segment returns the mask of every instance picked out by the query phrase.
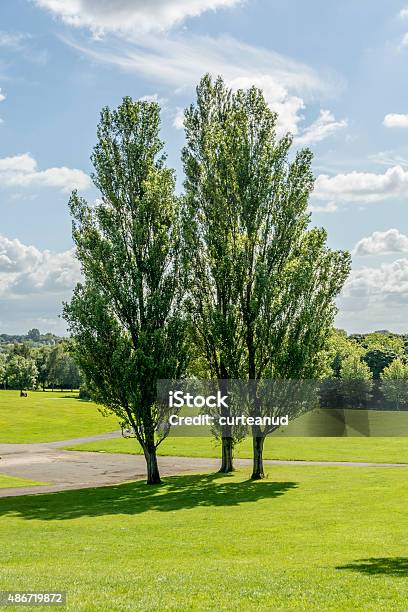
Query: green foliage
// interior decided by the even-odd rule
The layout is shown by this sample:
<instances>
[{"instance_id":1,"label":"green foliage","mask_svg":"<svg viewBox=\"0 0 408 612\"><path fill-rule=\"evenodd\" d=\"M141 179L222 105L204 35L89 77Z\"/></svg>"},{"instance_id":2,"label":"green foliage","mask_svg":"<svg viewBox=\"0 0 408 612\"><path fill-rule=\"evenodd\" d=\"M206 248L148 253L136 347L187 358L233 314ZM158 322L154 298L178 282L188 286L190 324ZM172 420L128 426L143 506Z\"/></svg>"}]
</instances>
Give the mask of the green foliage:
<instances>
[{"instance_id":1,"label":"green foliage","mask_svg":"<svg viewBox=\"0 0 408 612\"><path fill-rule=\"evenodd\" d=\"M360 359L364 354L364 348L355 340L347 336L347 333L343 330L333 329L328 338L326 350L327 359L330 363L331 375L335 377L340 377L340 374L343 360L351 356L358 356Z\"/></svg>"},{"instance_id":2,"label":"green foliage","mask_svg":"<svg viewBox=\"0 0 408 612\"><path fill-rule=\"evenodd\" d=\"M60 343L48 352L48 360L45 366L47 369L47 380L52 387L58 387L62 389L67 388L73 389L79 387L80 383L80 373L73 357L69 352L69 346L65 343Z\"/></svg>"},{"instance_id":3,"label":"green foliage","mask_svg":"<svg viewBox=\"0 0 408 612\"><path fill-rule=\"evenodd\" d=\"M32 357L35 361L38 373L37 378L37 382L44 390L49 380L49 365L51 349L49 346L45 345L32 350Z\"/></svg>"},{"instance_id":4,"label":"green foliage","mask_svg":"<svg viewBox=\"0 0 408 612\"><path fill-rule=\"evenodd\" d=\"M27 334L27 338L35 342L39 342L41 338L41 336L40 331L36 328L32 328L34 329L29 330Z\"/></svg>"},{"instance_id":5,"label":"green foliage","mask_svg":"<svg viewBox=\"0 0 408 612\"><path fill-rule=\"evenodd\" d=\"M31 389L36 385L37 369L35 363L32 359L15 354L10 357L7 364L6 376L7 380L7 384L9 387L18 389L22 391L26 389Z\"/></svg>"},{"instance_id":6,"label":"green foliage","mask_svg":"<svg viewBox=\"0 0 408 612\"><path fill-rule=\"evenodd\" d=\"M343 359L340 371L340 375L345 383L342 387L342 394L352 407L360 407L365 406L373 386L372 381L372 374L368 366L356 352Z\"/></svg>"},{"instance_id":7,"label":"green foliage","mask_svg":"<svg viewBox=\"0 0 408 612\"><path fill-rule=\"evenodd\" d=\"M370 369L372 373L374 379L379 379L384 369L388 367L397 357L396 353L386 348L382 349L378 348L370 348L364 355L363 359Z\"/></svg>"},{"instance_id":8,"label":"green foliage","mask_svg":"<svg viewBox=\"0 0 408 612\"><path fill-rule=\"evenodd\" d=\"M381 375L382 385L382 390L386 398L394 403L397 409L399 409L408 405L408 365L398 358L391 363L388 367L386 367Z\"/></svg>"},{"instance_id":9,"label":"green foliage","mask_svg":"<svg viewBox=\"0 0 408 612\"><path fill-rule=\"evenodd\" d=\"M97 133L98 139L92 158L95 170L93 181L103 197L91 206L74 192L69 203L73 219L73 237L85 280L76 287L71 303L65 306L64 313L75 342L75 354L93 398L115 413L126 428L133 429L146 454L147 461L155 457L155 449L167 432L158 433L157 429L162 417L161 408L156 401L156 384L158 379L171 379L183 376L187 355L185 324L181 311L182 299L182 278L180 270L180 246L178 208L173 171L164 165L163 144L159 138L159 106L155 103L125 99L117 110L103 109Z\"/></svg>"},{"instance_id":10,"label":"green foliage","mask_svg":"<svg viewBox=\"0 0 408 612\"><path fill-rule=\"evenodd\" d=\"M403 337L395 334L379 332L363 335L362 344L367 350L373 350L377 349L385 352L389 351L396 354L398 356L402 356L404 353L404 342Z\"/></svg>"},{"instance_id":11,"label":"green foliage","mask_svg":"<svg viewBox=\"0 0 408 612\"><path fill-rule=\"evenodd\" d=\"M291 156L292 137L288 134L279 140L276 136L277 115L270 110L260 90L254 88L234 93L228 89L220 77L214 83L207 74L197 87L197 103L185 112L186 147L182 150L185 173L184 223L190 281L189 307L195 341L200 347L213 377L254 379L271 378L313 378L320 374L321 358L336 310L334 302L350 270L349 253L330 251L326 245L326 232L321 228L309 228L310 218L307 208L314 181L311 167L312 155L308 149Z\"/></svg>"}]
</instances>

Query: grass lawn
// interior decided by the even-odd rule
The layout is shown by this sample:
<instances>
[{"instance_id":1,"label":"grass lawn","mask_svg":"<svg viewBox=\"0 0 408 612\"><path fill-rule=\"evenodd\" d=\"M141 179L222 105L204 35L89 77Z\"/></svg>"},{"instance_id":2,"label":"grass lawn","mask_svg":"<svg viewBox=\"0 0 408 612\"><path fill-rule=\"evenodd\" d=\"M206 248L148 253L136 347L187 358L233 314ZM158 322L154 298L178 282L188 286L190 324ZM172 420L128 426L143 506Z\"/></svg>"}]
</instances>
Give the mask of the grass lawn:
<instances>
[{"instance_id":1,"label":"grass lawn","mask_svg":"<svg viewBox=\"0 0 408 612\"><path fill-rule=\"evenodd\" d=\"M56 392L28 392L28 398L19 398L19 391L8 391L0 390L0 443L16 443L47 442L88 436L113 431L119 429L117 420L114 416L102 417L94 403L79 400L75 394Z\"/></svg>"},{"instance_id":2,"label":"grass lawn","mask_svg":"<svg viewBox=\"0 0 408 612\"><path fill-rule=\"evenodd\" d=\"M308 438L268 437L265 443L264 459L328 461L352 461L398 463L408 463L408 438ZM168 438L159 448L159 454L171 456L214 457L220 457L220 448L211 438ZM106 440L69 447L68 450L76 450L118 453L141 454L141 450L136 440L120 439ZM251 441L247 439L236 448L235 456L242 458L252 458Z\"/></svg>"},{"instance_id":3,"label":"grass lawn","mask_svg":"<svg viewBox=\"0 0 408 612\"><path fill-rule=\"evenodd\" d=\"M248 482L248 472L238 472L231 476L209 475L184 475L167 478L163 487L148 487L141 482L96 489L0 499L1 564L0 590L67 590L69 610L206 610L217 609L258 610L406 610L408 597L408 562L406 540L408 481L404 470L364 468L277 466L271 468L268 481Z\"/></svg>"},{"instance_id":4,"label":"grass lawn","mask_svg":"<svg viewBox=\"0 0 408 612\"><path fill-rule=\"evenodd\" d=\"M19 487L43 485L48 483L41 482L9 476L8 475L0 474L0 489L4 488Z\"/></svg>"},{"instance_id":5,"label":"grass lawn","mask_svg":"<svg viewBox=\"0 0 408 612\"><path fill-rule=\"evenodd\" d=\"M333 430L338 427L338 420L334 417L328 416L328 411L319 411L304 415L290 425L287 429L268 437L265 443L264 459L311 460L353 461L401 463L408 463L408 436L394 437L399 431L402 435L408 428L408 412L376 412L346 411L346 437L304 437L319 432L341 433ZM202 457L219 457L220 449L211 437L180 437L172 435L159 447L159 453L163 455ZM73 447L71 449L106 452L140 454L141 449L135 440L124 439L120 438L95 442ZM252 441L246 438L236 449L235 457L250 458L252 454ZM356 436L356 431L365 431L370 432L374 437L368 437ZM375 437L380 434L391 437Z\"/></svg>"}]
</instances>

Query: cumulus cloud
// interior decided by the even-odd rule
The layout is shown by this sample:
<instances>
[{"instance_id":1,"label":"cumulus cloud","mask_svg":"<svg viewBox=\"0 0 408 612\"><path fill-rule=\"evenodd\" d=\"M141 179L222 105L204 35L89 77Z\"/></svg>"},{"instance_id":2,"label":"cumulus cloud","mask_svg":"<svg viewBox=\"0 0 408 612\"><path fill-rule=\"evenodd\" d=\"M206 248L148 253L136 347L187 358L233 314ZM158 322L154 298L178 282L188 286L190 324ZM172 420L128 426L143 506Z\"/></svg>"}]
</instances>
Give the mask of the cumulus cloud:
<instances>
[{"instance_id":1,"label":"cumulus cloud","mask_svg":"<svg viewBox=\"0 0 408 612\"><path fill-rule=\"evenodd\" d=\"M230 7L238 4L242 0L102 0L34 0L39 7L49 10L68 24L77 27L86 27L98 34L106 32L134 32L161 31L166 30L190 17L196 17L206 11Z\"/></svg>"},{"instance_id":2,"label":"cumulus cloud","mask_svg":"<svg viewBox=\"0 0 408 612\"><path fill-rule=\"evenodd\" d=\"M329 175L323 174L318 176L315 184L314 197L321 200L328 200L338 202L356 202L369 203L382 201L391 198L404 196L408 196L408 171L406 171L399 165L388 169L382 174L358 172L354 171L346 174L340 174L330 177Z\"/></svg>"},{"instance_id":3,"label":"cumulus cloud","mask_svg":"<svg viewBox=\"0 0 408 612\"><path fill-rule=\"evenodd\" d=\"M385 263L377 267L365 267L353 270L346 283L339 301L340 312L336 320L336 325L347 329L352 332L372 331L378 329L388 329L401 333L407 331L406 310L408 303L408 259L403 258L390 263Z\"/></svg>"},{"instance_id":4,"label":"cumulus cloud","mask_svg":"<svg viewBox=\"0 0 408 612\"><path fill-rule=\"evenodd\" d=\"M373 232L371 236L366 237L360 240L356 245L354 249L354 254L358 256L371 255L385 255L395 253L401 253L408 252L408 236L401 233L398 229L393 228L383 232Z\"/></svg>"},{"instance_id":5,"label":"cumulus cloud","mask_svg":"<svg viewBox=\"0 0 408 612\"><path fill-rule=\"evenodd\" d=\"M344 288L343 293L344 297L391 299L408 302L408 259L403 258L388 264L385 263L378 267L366 267L359 269L353 270Z\"/></svg>"},{"instance_id":6,"label":"cumulus cloud","mask_svg":"<svg viewBox=\"0 0 408 612\"><path fill-rule=\"evenodd\" d=\"M408 128L408 114L397 114L387 114L384 119L383 125L388 128Z\"/></svg>"},{"instance_id":7,"label":"cumulus cloud","mask_svg":"<svg viewBox=\"0 0 408 612\"><path fill-rule=\"evenodd\" d=\"M36 293L65 293L73 288L80 278L80 267L71 249L60 253L53 253L48 250L41 251L34 246L25 245L17 239L10 239L0 234L0 295L5 296L28 295Z\"/></svg>"},{"instance_id":8,"label":"cumulus cloud","mask_svg":"<svg viewBox=\"0 0 408 612\"><path fill-rule=\"evenodd\" d=\"M340 130L346 128L348 124L345 119L339 121L335 119L334 115L328 110L321 110L318 119L309 126L303 130L301 134L295 139L295 144L307 146L321 141L334 134Z\"/></svg>"},{"instance_id":9,"label":"cumulus cloud","mask_svg":"<svg viewBox=\"0 0 408 612\"><path fill-rule=\"evenodd\" d=\"M0 158L0 185L3 187L53 187L61 190L64 192L69 192L74 189L85 190L91 186L91 182L89 176L82 171L77 169L72 169L65 167L54 167L39 171L36 160L28 153L25 154L3 158Z\"/></svg>"},{"instance_id":10,"label":"cumulus cloud","mask_svg":"<svg viewBox=\"0 0 408 612\"><path fill-rule=\"evenodd\" d=\"M81 278L80 267L72 250L55 253L48 250L41 250L33 246L24 244L17 239L11 239L0 234L0 323L2 330L6 333L21 333L25 330L34 327L47 330L51 329L56 333L65 333L66 327L64 322L57 318L62 309L62 302L68 300L75 285Z\"/></svg>"}]
</instances>

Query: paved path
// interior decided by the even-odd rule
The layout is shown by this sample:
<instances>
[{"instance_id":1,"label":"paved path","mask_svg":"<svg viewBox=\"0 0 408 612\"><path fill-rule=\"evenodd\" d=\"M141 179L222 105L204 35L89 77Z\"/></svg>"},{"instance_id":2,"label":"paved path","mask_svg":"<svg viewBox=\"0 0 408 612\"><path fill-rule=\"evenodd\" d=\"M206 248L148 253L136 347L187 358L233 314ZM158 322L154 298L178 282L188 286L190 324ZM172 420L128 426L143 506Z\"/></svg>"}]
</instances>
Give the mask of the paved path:
<instances>
[{"instance_id":1,"label":"paved path","mask_svg":"<svg viewBox=\"0 0 408 612\"><path fill-rule=\"evenodd\" d=\"M101 486L145 478L145 461L143 456L135 455L61 450L61 448L98 440L119 437L121 432L112 433L78 439L38 444L0 444L0 473L12 476L50 483L43 486L33 486L0 489L0 497L66 490ZM216 471L219 466L219 460L207 458L171 457L159 457L159 467L163 476L189 472L197 472ZM408 464L352 462L264 460L266 465L344 466L358 468L364 467L387 468L408 468ZM251 465L251 459L235 459L237 467Z\"/></svg>"}]
</instances>

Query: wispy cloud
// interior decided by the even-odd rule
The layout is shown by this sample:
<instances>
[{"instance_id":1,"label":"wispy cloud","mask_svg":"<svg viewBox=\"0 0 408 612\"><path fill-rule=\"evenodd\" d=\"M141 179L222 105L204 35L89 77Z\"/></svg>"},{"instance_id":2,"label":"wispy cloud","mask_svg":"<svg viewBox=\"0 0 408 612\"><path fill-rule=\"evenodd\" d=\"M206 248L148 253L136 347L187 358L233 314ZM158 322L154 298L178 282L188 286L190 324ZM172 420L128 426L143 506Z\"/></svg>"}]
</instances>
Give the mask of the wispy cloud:
<instances>
[{"instance_id":1,"label":"wispy cloud","mask_svg":"<svg viewBox=\"0 0 408 612\"><path fill-rule=\"evenodd\" d=\"M31 39L31 36L27 33L18 32L0 31L0 47L12 49L17 50L22 50L25 46L27 42Z\"/></svg>"},{"instance_id":2,"label":"wispy cloud","mask_svg":"<svg viewBox=\"0 0 408 612\"><path fill-rule=\"evenodd\" d=\"M233 89L244 88L254 85L262 89L269 104L279 115L279 127L281 132L288 131L297 134L299 130L299 125L303 119L302 112L307 102L334 93L340 86L338 79L331 77L323 78L308 66L275 52L247 44L226 35L217 37L184 35L183 37L146 35L139 36L137 43L127 40L111 38L105 41L87 41L82 44L71 38L63 38L69 45L96 61L104 64L113 65L125 71L136 73L148 80L170 85L177 92L192 88L206 71L214 75L221 74ZM320 138L325 128L320 125ZM333 128L326 126L326 134ZM327 121L326 115L321 121Z\"/></svg>"},{"instance_id":3,"label":"wispy cloud","mask_svg":"<svg viewBox=\"0 0 408 612\"><path fill-rule=\"evenodd\" d=\"M386 170L383 174L379 174L355 171L344 174L338 174L331 177L325 174L319 175L316 181L314 193L314 197L321 200L326 200L345 203L349 202L372 203L403 196L408 197L408 172L398 165Z\"/></svg>"},{"instance_id":4,"label":"wispy cloud","mask_svg":"<svg viewBox=\"0 0 408 612\"><path fill-rule=\"evenodd\" d=\"M398 229L393 228L382 232L378 231L374 232L369 236L361 239L356 245L353 251L354 254L358 256L375 255L386 255L396 253L404 253L408 252L408 236L401 233Z\"/></svg>"},{"instance_id":5,"label":"wispy cloud","mask_svg":"<svg viewBox=\"0 0 408 612\"><path fill-rule=\"evenodd\" d=\"M321 110L318 119L309 126L303 130L301 134L295 139L295 144L306 146L320 142L339 131L347 127L347 120L336 120L333 114L328 110Z\"/></svg>"}]
</instances>

